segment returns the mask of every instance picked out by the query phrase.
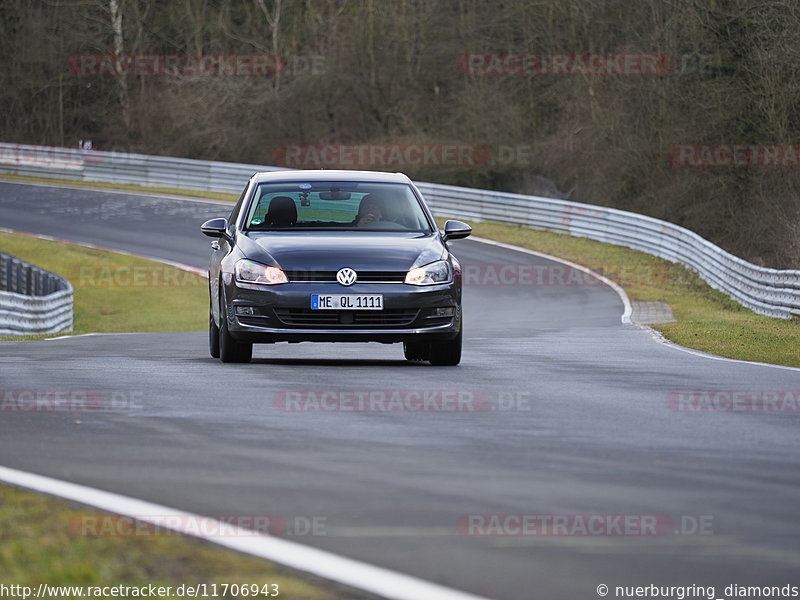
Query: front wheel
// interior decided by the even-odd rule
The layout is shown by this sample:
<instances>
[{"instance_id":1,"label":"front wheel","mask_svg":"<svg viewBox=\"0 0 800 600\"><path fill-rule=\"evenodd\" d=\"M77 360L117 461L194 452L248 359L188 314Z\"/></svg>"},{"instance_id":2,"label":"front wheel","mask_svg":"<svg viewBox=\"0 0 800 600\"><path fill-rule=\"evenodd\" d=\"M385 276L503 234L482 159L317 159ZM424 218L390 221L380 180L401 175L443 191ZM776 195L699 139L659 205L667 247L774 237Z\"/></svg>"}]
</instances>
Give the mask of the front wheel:
<instances>
[{"instance_id":1,"label":"front wheel","mask_svg":"<svg viewBox=\"0 0 800 600\"><path fill-rule=\"evenodd\" d=\"M410 361L425 361L429 359L430 349L430 344L426 343L403 342L404 354L405 358Z\"/></svg>"},{"instance_id":2,"label":"front wheel","mask_svg":"<svg viewBox=\"0 0 800 600\"><path fill-rule=\"evenodd\" d=\"M456 338L448 342L431 344L429 359L431 364L437 366L454 366L460 364L462 349L462 331L459 332Z\"/></svg>"},{"instance_id":3,"label":"front wheel","mask_svg":"<svg viewBox=\"0 0 800 600\"><path fill-rule=\"evenodd\" d=\"M253 343L241 343L232 338L228 330L227 321L227 317L224 310L220 310L219 344L220 358L223 363L247 363L252 360Z\"/></svg>"},{"instance_id":4,"label":"front wheel","mask_svg":"<svg viewBox=\"0 0 800 600\"><path fill-rule=\"evenodd\" d=\"M210 314L209 333L209 350L212 358L220 358L220 334L219 329L214 321L213 314Z\"/></svg>"}]
</instances>

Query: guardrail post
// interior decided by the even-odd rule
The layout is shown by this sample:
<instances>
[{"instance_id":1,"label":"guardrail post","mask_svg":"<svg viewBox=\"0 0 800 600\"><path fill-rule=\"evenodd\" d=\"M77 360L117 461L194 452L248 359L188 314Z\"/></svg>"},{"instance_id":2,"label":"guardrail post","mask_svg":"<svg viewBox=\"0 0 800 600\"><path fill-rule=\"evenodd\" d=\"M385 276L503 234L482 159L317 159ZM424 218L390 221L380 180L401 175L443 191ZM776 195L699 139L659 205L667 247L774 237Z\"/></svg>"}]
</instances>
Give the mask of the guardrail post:
<instances>
[{"instance_id":1,"label":"guardrail post","mask_svg":"<svg viewBox=\"0 0 800 600\"><path fill-rule=\"evenodd\" d=\"M21 290L22 278L22 270L18 260L14 259L12 264L14 271L15 276L13 280L13 283L11 291L17 293Z\"/></svg>"}]
</instances>

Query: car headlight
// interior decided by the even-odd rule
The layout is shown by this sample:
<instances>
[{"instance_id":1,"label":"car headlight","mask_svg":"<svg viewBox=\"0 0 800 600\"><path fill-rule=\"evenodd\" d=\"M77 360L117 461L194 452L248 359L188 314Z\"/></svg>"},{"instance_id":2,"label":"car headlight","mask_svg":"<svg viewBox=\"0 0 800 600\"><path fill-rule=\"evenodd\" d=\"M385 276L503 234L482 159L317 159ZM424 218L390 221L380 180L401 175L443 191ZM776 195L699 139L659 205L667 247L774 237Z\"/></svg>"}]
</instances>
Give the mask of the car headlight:
<instances>
[{"instance_id":1,"label":"car headlight","mask_svg":"<svg viewBox=\"0 0 800 600\"><path fill-rule=\"evenodd\" d=\"M237 282L248 284L273 285L287 283L288 280L284 272L278 267L264 265L247 259L243 259L238 261L235 265L235 277Z\"/></svg>"},{"instance_id":2,"label":"car headlight","mask_svg":"<svg viewBox=\"0 0 800 600\"><path fill-rule=\"evenodd\" d=\"M409 270L405 279L405 283L419 286L442 284L452 282L452 269L450 263L446 260L442 260Z\"/></svg>"}]
</instances>

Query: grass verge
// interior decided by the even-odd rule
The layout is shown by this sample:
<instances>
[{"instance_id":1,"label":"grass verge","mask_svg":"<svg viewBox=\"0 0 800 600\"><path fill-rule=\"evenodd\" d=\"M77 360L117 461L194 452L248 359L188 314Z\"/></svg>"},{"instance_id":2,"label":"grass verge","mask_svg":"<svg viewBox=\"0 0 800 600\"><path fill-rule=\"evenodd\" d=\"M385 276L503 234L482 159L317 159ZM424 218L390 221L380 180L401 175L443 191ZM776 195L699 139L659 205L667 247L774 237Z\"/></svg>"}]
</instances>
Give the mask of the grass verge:
<instances>
[{"instance_id":1,"label":"grass verge","mask_svg":"<svg viewBox=\"0 0 800 600\"><path fill-rule=\"evenodd\" d=\"M74 287L74 333L102 332L198 331L207 328L207 280L203 277L157 262L108 251L41 239L27 235L0 232L0 250L67 278ZM17 336L2 339L24 339Z\"/></svg>"},{"instance_id":2,"label":"grass verge","mask_svg":"<svg viewBox=\"0 0 800 600\"><path fill-rule=\"evenodd\" d=\"M103 515L78 508L66 501L0 484L0 584L28 586L35 590L40 583L73 586L172 586L173 590L181 585L218 584L278 585L279 597L289 600L342 600L353 597L351 593L346 596L329 584L305 579L275 566L270 562L217 547L208 542L175 535L144 535L120 537L89 537L81 535L80 519L88 515L95 517ZM57 598L74 598L69 593L61 593ZM226 598L246 597L227 594ZM165 598L178 597L174 593Z\"/></svg>"},{"instance_id":3,"label":"grass verge","mask_svg":"<svg viewBox=\"0 0 800 600\"><path fill-rule=\"evenodd\" d=\"M780 320L755 314L709 286L694 272L684 267L639 251L584 238L576 238L563 234L495 223L471 223L477 236L515 245L563 258L598 271L622 286L632 301L664 301L670 305L677 322L652 326L668 339L684 346L731 358L800 367L800 319Z\"/></svg>"}]
</instances>

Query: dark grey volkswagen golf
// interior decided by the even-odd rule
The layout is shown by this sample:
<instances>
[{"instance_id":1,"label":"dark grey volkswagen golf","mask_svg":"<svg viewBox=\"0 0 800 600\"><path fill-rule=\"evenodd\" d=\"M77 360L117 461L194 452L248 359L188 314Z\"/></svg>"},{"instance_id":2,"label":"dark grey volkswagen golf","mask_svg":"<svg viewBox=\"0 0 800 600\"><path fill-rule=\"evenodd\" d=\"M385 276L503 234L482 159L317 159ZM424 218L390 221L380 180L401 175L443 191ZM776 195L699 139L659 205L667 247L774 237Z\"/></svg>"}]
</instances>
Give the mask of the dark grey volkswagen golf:
<instances>
[{"instance_id":1,"label":"dark grey volkswagen golf","mask_svg":"<svg viewBox=\"0 0 800 600\"><path fill-rule=\"evenodd\" d=\"M250 362L254 343L295 342L364 342L403 343L405 358L440 365L456 365L460 362L462 341L461 266L448 249L448 240L468 237L472 228L459 221L447 221L440 231L420 192L406 175L395 173L319 170L258 173L251 178L228 219L220 218L207 221L200 228L205 235L215 238L209 273L210 311L209 339L211 356L226 362Z\"/></svg>"}]
</instances>

